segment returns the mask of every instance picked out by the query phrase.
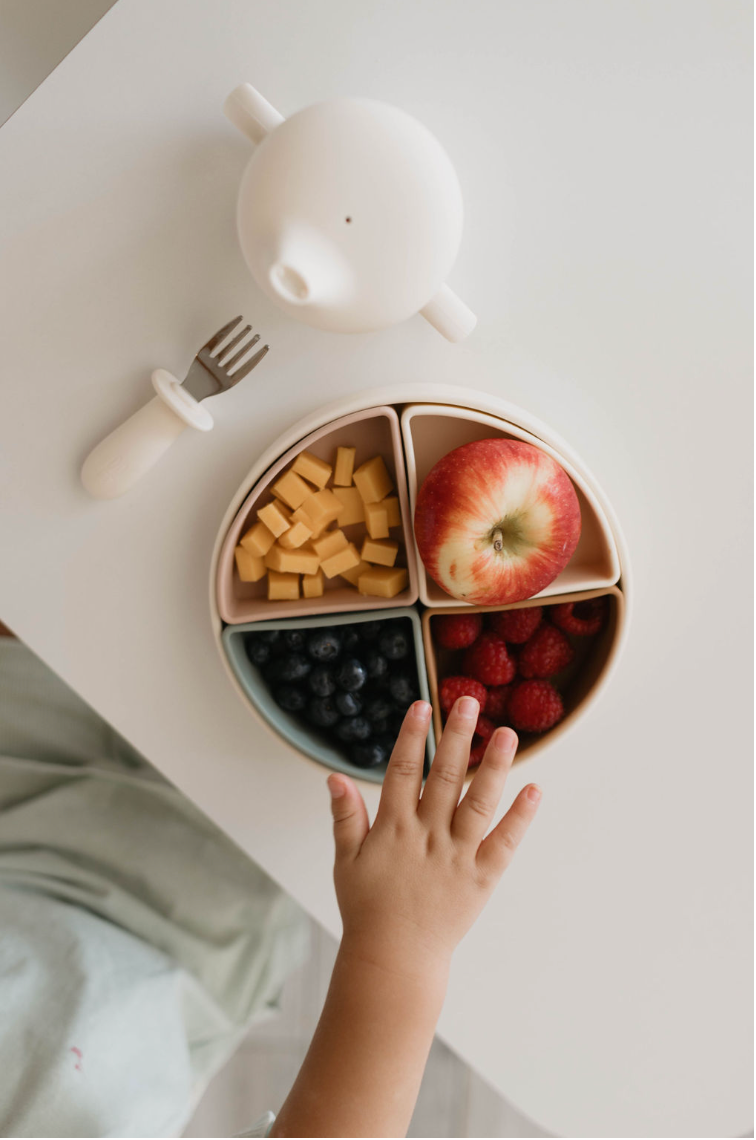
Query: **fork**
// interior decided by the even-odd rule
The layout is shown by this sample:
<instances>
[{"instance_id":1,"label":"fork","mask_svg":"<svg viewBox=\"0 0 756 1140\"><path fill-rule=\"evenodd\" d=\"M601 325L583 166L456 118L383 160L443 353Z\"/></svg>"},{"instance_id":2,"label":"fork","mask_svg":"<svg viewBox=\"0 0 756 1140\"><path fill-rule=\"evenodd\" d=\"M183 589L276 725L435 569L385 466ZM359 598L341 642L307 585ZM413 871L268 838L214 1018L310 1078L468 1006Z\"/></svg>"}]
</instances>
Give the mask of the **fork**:
<instances>
[{"instance_id":1,"label":"fork","mask_svg":"<svg viewBox=\"0 0 756 1140\"><path fill-rule=\"evenodd\" d=\"M203 400L229 390L250 373L270 350L266 344L250 357L244 359L260 339L259 333L244 341L252 327L249 323L230 340L226 340L243 319L240 315L224 326L199 350L182 383L164 369L158 369L151 374L156 396L98 444L85 460L81 472L81 479L85 488L93 497L103 499L115 498L130 489L162 456L187 426L206 432L213 428L213 418L209 411L199 405ZM233 356L228 355L239 346Z\"/></svg>"}]
</instances>

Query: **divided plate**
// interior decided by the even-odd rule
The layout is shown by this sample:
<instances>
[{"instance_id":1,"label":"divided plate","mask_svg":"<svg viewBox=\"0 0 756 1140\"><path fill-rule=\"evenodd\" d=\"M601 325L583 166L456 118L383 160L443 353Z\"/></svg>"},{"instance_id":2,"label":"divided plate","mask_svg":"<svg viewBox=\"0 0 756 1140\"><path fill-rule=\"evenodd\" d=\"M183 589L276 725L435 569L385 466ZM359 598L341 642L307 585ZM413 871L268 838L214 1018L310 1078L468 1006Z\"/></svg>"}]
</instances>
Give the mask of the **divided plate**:
<instances>
[{"instance_id":1,"label":"divided plate","mask_svg":"<svg viewBox=\"0 0 756 1140\"><path fill-rule=\"evenodd\" d=\"M567 710L564 721L542 736L522 736L519 758L531 757L561 738L582 716L612 674L626 637L629 617L627 554L619 527L604 494L566 443L525 411L489 395L446 386L410 384L349 396L303 419L266 451L242 485L224 518L217 540L211 570L211 608L216 639L228 675L245 703L261 721L298 752L325 765L371 782L381 782L383 769L358 770L298 720L279 709L243 650L243 634L261 623L267 630L298 625L313 626L412 615L413 631L420 628L419 613L406 609L419 600L429 608L422 616L422 645L416 641L422 695L432 700L436 737L442 728L436 682L445 657L432 646L430 631L434 613L473 612L579 600L600 595L610 596L610 621L591 643L590 659L561 684ZM427 577L414 543L412 520L418 486L439 458L455 447L473 440L498 436L526 441L553 456L569 475L577 491L582 515L582 536L569 565L549 587L532 599L507 607L472 607L448 596ZM408 588L394 599L366 598L337 578L327 583L323 598L269 603L264 582L241 583L235 570L233 551L240 537L256 520L256 508L269 498L269 486L305 449L330 462L338 444L357 447L357 466L376 453L382 455L394 480L401 507L403 548L398 563L408 566ZM344 528L350 539L362 533L362 528Z\"/></svg>"}]
</instances>

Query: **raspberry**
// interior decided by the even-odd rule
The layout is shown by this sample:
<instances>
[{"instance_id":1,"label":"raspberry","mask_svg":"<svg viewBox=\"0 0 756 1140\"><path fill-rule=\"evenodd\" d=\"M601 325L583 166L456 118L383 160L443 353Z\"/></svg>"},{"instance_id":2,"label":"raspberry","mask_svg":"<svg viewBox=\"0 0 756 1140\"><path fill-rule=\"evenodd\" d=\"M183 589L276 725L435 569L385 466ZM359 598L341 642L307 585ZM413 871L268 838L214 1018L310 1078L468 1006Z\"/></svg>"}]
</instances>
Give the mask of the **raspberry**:
<instances>
[{"instance_id":1,"label":"raspberry","mask_svg":"<svg viewBox=\"0 0 756 1140\"><path fill-rule=\"evenodd\" d=\"M505 641L497 633L487 632L481 635L473 646L466 651L463 664L466 674L470 675L483 684L497 686L508 684L514 678L516 670L515 663L509 655Z\"/></svg>"},{"instance_id":2,"label":"raspberry","mask_svg":"<svg viewBox=\"0 0 756 1140\"><path fill-rule=\"evenodd\" d=\"M462 696L468 695L477 699L480 705L480 711L484 710L487 698L487 691L481 683L467 676L452 676L444 679L439 688L439 694L441 706L444 712L448 714L456 701Z\"/></svg>"},{"instance_id":3,"label":"raspberry","mask_svg":"<svg viewBox=\"0 0 756 1140\"><path fill-rule=\"evenodd\" d=\"M480 634L482 627L482 620L478 614L463 614L461 615L445 615L434 617L432 624L433 636L438 645L451 650L467 648L473 644Z\"/></svg>"},{"instance_id":4,"label":"raspberry","mask_svg":"<svg viewBox=\"0 0 756 1140\"><path fill-rule=\"evenodd\" d=\"M468 769L478 766L480 764L484 757L487 745L487 741L480 742L470 749L470 756L468 764Z\"/></svg>"},{"instance_id":5,"label":"raspberry","mask_svg":"<svg viewBox=\"0 0 756 1140\"><path fill-rule=\"evenodd\" d=\"M518 658L518 669L523 678L544 678L552 676L567 666L573 658L574 650L563 633L551 625L543 624L532 636L521 649Z\"/></svg>"},{"instance_id":6,"label":"raspberry","mask_svg":"<svg viewBox=\"0 0 756 1140\"><path fill-rule=\"evenodd\" d=\"M514 689L510 698L508 712L511 725L516 729L532 732L542 732L554 726L564 716L564 709L561 697L550 682L543 680L527 680L518 684Z\"/></svg>"},{"instance_id":7,"label":"raspberry","mask_svg":"<svg viewBox=\"0 0 756 1140\"><path fill-rule=\"evenodd\" d=\"M520 644L526 642L540 625L544 609L540 606L535 606L511 610L493 614L489 617L489 626L509 643Z\"/></svg>"},{"instance_id":8,"label":"raspberry","mask_svg":"<svg viewBox=\"0 0 756 1140\"><path fill-rule=\"evenodd\" d=\"M487 717L500 721L505 717L507 709L508 701L511 690L509 685L488 688L486 707L486 711Z\"/></svg>"},{"instance_id":9,"label":"raspberry","mask_svg":"<svg viewBox=\"0 0 756 1140\"><path fill-rule=\"evenodd\" d=\"M475 731L475 735L479 737L486 743L491 737L497 725L486 715L479 715Z\"/></svg>"},{"instance_id":10,"label":"raspberry","mask_svg":"<svg viewBox=\"0 0 756 1140\"><path fill-rule=\"evenodd\" d=\"M605 596L580 602L559 604L549 608L549 614L555 626L567 633L579 635L592 635L598 633L604 622L608 608L608 600Z\"/></svg>"}]
</instances>

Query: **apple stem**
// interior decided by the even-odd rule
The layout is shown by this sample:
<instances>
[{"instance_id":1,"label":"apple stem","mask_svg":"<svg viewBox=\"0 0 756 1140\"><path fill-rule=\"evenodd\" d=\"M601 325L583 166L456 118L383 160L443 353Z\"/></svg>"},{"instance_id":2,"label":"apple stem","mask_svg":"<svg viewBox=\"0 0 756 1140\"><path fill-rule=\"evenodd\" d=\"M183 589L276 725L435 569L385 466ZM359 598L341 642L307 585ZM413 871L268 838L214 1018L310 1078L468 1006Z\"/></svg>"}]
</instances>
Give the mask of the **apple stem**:
<instances>
[{"instance_id":1,"label":"apple stem","mask_svg":"<svg viewBox=\"0 0 756 1140\"><path fill-rule=\"evenodd\" d=\"M497 528L493 534L493 547L496 552L502 552L503 548L503 535L501 530Z\"/></svg>"}]
</instances>

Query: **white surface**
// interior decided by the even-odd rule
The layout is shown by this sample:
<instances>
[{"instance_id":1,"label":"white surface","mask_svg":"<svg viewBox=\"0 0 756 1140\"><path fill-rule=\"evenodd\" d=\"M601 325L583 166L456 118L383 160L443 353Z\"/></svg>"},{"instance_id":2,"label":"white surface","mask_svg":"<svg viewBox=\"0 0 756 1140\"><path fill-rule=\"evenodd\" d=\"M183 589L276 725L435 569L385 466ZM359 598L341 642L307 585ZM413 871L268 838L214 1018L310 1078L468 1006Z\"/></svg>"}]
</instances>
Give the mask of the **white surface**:
<instances>
[{"instance_id":1,"label":"white surface","mask_svg":"<svg viewBox=\"0 0 756 1140\"><path fill-rule=\"evenodd\" d=\"M594 470L618 512L634 559L635 615L631 641L608 693L562 747L516 770L511 791L536 778L546 791L538 824L491 904L458 953L440 1031L458 1052L546 1130L568 1135L708 1136L747 1133L751 1124L751 938L749 561L750 217L750 7L736 2L450 2L381 0L249 4L241 0L121 0L0 131L0 332L4 350L0 611L3 619L333 931L337 931L325 775L274 747L237 701L215 655L206 604L206 573L216 526L245 469L294 418L343 393L393 380L459 381L503 395L554 425ZM453 348L415 319L377 336L338 338L287 321L252 284L235 241L234 204L249 145L221 116L224 96L240 80L252 80L284 114L319 98L356 93L393 102L425 122L448 150L462 181L468 223L451 283L480 315L475 335ZM116 503L92 503L77 482L80 464L95 442L146 399L154 366L181 373L210 332L239 311L248 311L273 350L249 381L214 403L215 432L185 435L147 482Z\"/></svg>"}]
</instances>

